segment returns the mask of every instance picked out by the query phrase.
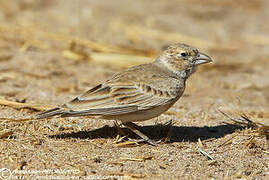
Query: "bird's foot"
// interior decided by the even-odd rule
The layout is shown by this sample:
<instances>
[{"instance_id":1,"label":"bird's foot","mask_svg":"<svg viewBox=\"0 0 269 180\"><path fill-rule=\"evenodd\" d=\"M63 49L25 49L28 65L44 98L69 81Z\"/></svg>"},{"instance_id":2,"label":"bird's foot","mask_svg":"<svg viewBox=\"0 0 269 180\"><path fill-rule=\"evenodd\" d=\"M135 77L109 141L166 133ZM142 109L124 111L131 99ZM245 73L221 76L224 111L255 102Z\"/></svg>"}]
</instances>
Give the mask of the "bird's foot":
<instances>
[{"instance_id":1,"label":"bird's foot","mask_svg":"<svg viewBox=\"0 0 269 180\"><path fill-rule=\"evenodd\" d=\"M155 141L151 139L147 136L141 132L137 129L137 125L133 123L129 122L127 123L122 123L133 132L138 135L138 136L142 138L143 139L137 140L134 141L139 142L146 142L151 145L156 146L161 142L161 140L157 141Z\"/></svg>"}]
</instances>

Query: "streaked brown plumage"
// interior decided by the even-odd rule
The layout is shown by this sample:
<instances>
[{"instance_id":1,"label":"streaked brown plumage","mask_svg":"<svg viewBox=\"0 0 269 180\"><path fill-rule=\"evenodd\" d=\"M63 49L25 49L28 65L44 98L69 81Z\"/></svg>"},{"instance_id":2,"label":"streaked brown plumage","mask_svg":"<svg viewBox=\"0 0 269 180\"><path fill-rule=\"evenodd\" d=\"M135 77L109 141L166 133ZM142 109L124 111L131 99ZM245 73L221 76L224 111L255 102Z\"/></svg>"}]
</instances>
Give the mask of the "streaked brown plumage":
<instances>
[{"instance_id":1,"label":"streaked brown plumage","mask_svg":"<svg viewBox=\"0 0 269 180\"><path fill-rule=\"evenodd\" d=\"M91 89L80 96L65 104L57 108L43 112L37 115L36 118L45 118L55 116L57 115L61 117L82 116L101 116L106 119L121 120L126 125L132 122L147 120L160 115L171 107L182 95L184 91L186 79L193 73L196 71L198 65L207 63L212 61L211 57L199 52L196 48L183 44L178 43L170 46L152 63L132 67L122 72L116 74L111 78L105 82ZM144 138L150 141L144 134ZM155 144L151 140L150 144Z\"/></svg>"}]
</instances>

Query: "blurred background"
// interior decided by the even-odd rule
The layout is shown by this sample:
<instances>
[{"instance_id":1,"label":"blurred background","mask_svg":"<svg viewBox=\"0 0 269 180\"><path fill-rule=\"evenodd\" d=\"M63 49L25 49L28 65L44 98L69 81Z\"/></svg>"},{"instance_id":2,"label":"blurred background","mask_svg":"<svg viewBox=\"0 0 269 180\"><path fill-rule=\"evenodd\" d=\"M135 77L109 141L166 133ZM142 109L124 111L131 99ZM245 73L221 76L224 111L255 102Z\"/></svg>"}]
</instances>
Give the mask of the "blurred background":
<instances>
[{"instance_id":1,"label":"blurred background","mask_svg":"<svg viewBox=\"0 0 269 180\"><path fill-rule=\"evenodd\" d=\"M0 0L0 105L5 105L0 108L1 117L16 119L29 116L41 110L64 103L108 78L115 73L131 66L153 61L164 48L174 42L186 43L209 55L214 59L214 63L202 66L188 81L184 96L166 113L158 118L139 123L142 125L151 125L173 121L174 133L174 141L181 143L165 144L156 147L146 146L121 149L114 146L116 130L105 125L113 126L113 122L99 119L57 119L20 123L1 123L0 130L8 130L6 134L14 133L14 138L1 142L0 161L6 167L15 169L74 168L79 168L82 174L104 174L109 170L114 172L139 174L143 177L169 177L174 176L183 177L187 175L193 179L229 178L248 176L264 178L268 172L268 142L263 138L254 138L253 132L248 130L233 132L240 127L221 124L227 119L218 111L220 110L236 116L244 114L258 122L269 124L269 5L269 0L154 0L9 0ZM207 159L197 151L197 141L201 138L204 149L208 150L219 163L209 164ZM127 157L154 157L151 159L147 158L140 161L126 161L116 164L123 155ZM59 139L53 138L65 132L67 138ZM87 135L90 131L94 136Z\"/></svg>"},{"instance_id":2,"label":"blurred background","mask_svg":"<svg viewBox=\"0 0 269 180\"><path fill-rule=\"evenodd\" d=\"M1 0L0 5L0 65L1 69L0 84L0 95L6 98L26 99L40 103L48 102L55 103L63 98L70 99L64 93L79 93L110 76L117 71L130 66L152 61L164 47L174 42L183 42L189 44L210 55L215 61L214 65L202 67L200 74L196 74L189 83L189 92L199 97L208 96L215 96L216 100L231 102L228 97L239 99L246 105L262 106L269 103L269 33L269 24L266 23L269 16L269 2L265 0L246 1L242 0L235 1L231 0L222 1L214 0L172 0L168 1L162 0L155 1L147 0L115 0L111 1L99 0L19 0L7 1Z\"/></svg>"}]
</instances>

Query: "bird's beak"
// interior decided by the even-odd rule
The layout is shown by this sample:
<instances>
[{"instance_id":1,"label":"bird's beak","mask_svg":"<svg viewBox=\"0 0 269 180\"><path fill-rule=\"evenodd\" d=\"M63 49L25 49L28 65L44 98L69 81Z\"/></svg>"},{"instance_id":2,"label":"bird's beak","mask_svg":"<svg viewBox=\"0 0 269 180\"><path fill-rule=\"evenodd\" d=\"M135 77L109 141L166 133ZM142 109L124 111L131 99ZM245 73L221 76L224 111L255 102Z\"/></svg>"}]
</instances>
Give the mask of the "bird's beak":
<instances>
[{"instance_id":1,"label":"bird's beak","mask_svg":"<svg viewBox=\"0 0 269 180\"><path fill-rule=\"evenodd\" d=\"M212 58L207 55L203 53L199 53L199 55L195 60L195 65L205 64L206 63L213 62Z\"/></svg>"}]
</instances>

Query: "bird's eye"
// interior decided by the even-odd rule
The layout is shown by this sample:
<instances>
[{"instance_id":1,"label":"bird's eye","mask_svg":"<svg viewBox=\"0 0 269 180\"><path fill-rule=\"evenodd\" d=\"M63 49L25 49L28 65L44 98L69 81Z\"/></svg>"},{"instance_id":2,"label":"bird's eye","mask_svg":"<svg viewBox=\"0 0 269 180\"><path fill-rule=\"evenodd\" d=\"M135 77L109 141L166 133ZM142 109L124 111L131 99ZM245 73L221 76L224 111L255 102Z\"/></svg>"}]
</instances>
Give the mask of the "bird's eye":
<instances>
[{"instance_id":1,"label":"bird's eye","mask_svg":"<svg viewBox=\"0 0 269 180\"><path fill-rule=\"evenodd\" d=\"M185 52L183 52L179 54L183 57L186 57L187 55L187 53Z\"/></svg>"}]
</instances>

